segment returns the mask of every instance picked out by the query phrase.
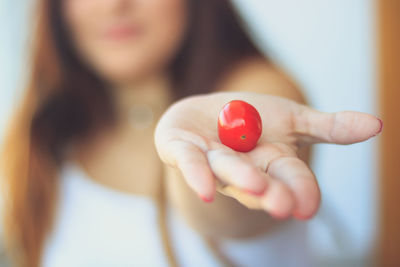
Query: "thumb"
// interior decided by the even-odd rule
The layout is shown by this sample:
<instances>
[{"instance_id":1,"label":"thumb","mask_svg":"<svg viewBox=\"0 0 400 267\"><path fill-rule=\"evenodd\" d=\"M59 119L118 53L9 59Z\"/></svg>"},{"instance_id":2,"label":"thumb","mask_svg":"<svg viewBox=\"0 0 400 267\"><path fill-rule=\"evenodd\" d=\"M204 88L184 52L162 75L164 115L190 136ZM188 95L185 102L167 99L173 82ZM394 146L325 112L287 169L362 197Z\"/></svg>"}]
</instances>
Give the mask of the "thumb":
<instances>
[{"instance_id":1,"label":"thumb","mask_svg":"<svg viewBox=\"0 0 400 267\"><path fill-rule=\"evenodd\" d=\"M322 112L306 106L301 106L300 111L294 114L294 131L299 135L300 143L302 144L325 143L346 144L350 144L364 141L380 133L383 127L383 122L378 118L370 114L354 111L341 111L332 113Z\"/></svg>"}]
</instances>

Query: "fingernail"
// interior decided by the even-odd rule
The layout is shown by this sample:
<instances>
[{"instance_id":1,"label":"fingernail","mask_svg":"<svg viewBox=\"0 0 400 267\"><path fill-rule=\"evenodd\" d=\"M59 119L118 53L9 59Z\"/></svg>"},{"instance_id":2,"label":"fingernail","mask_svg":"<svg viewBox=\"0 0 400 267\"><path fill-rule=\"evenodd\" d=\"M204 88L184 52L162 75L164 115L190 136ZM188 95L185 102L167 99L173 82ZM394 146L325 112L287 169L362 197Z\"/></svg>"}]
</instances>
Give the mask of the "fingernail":
<instances>
[{"instance_id":1,"label":"fingernail","mask_svg":"<svg viewBox=\"0 0 400 267\"><path fill-rule=\"evenodd\" d=\"M291 213L285 214L281 214L274 212L268 210L268 212L272 218L273 217L276 220L282 220L280 221L286 220L290 218Z\"/></svg>"},{"instance_id":2,"label":"fingernail","mask_svg":"<svg viewBox=\"0 0 400 267\"><path fill-rule=\"evenodd\" d=\"M199 195L199 196L204 202L209 203L213 201L213 197L206 197L200 194Z\"/></svg>"},{"instance_id":3,"label":"fingernail","mask_svg":"<svg viewBox=\"0 0 400 267\"><path fill-rule=\"evenodd\" d=\"M245 192L253 195L260 196L264 195L265 191L266 190L260 191L262 192L257 192L251 189L244 189Z\"/></svg>"},{"instance_id":4,"label":"fingernail","mask_svg":"<svg viewBox=\"0 0 400 267\"><path fill-rule=\"evenodd\" d=\"M311 219L313 216L313 215L308 216L304 216L297 212L293 212L293 217L297 218L296 219L304 221L307 220Z\"/></svg>"},{"instance_id":5,"label":"fingernail","mask_svg":"<svg viewBox=\"0 0 400 267\"><path fill-rule=\"evenodd\" d=\"M383 123L381 119L379 118L377 118L380 124L380 127L377 133L372 136L375 136L381 133L383 128Z\"/></svg>"}]
</instances>

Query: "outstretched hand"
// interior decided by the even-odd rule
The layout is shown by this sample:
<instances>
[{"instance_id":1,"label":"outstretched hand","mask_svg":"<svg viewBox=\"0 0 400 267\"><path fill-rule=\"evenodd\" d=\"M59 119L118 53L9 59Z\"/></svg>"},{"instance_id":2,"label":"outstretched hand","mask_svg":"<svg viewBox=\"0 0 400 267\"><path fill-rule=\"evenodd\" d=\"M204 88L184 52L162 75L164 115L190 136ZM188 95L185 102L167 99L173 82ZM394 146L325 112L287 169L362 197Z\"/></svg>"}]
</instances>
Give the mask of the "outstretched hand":
<instances>
[{"instance_id":1,"label":"outstretched hand","mask_svg":"<svg viewBox=\"0 0 400 267\"><path fill-rule=\"evenodd\" d=\"M248 92L220 92L184 98L170 106L159 121L154 135L157 152L164 163L179 169L188 185L205 201L212 201L217 191L223 192L225 188L231 188L230 195L250 208L265 210L275 217L282 218L292 215L300 219L306 219L312 217L318 209L320 201L320 191L314 174L304 161L298 158L297 153L300 147L318 143L350 144L364 141L378 134L382 129L382 122L373 115L354 111L341 111L333 113L322 112L282 97ZM234 99L246 101L258 110L262 119L262 134L255 148L245 153L235 151L221 143L218 138L217 123L218 115L223 105Z\"/></svg>"}]
</instances>

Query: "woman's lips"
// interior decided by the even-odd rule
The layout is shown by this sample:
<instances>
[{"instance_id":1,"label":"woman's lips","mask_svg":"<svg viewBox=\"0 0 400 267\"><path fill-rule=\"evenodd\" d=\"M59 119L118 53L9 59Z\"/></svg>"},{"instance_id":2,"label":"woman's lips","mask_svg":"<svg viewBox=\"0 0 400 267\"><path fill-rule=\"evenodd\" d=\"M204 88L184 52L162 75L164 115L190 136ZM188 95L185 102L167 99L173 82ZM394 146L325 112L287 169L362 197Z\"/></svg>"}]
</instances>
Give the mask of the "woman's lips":
<instances>
[{"instance_id":1,"label":"woman's lips","mask_svg":"<svg viewBox=\"0 0 400 267\"><path fill-rule=\"evenodd\" d=\"M142 32L141 28L137 26L129 25L115 25L117 26L113 26L106 30L104 37L109 40L116 41L121 41L128 40L134 38L135 38L141 34Z\"/></svg>"}]
</instances>

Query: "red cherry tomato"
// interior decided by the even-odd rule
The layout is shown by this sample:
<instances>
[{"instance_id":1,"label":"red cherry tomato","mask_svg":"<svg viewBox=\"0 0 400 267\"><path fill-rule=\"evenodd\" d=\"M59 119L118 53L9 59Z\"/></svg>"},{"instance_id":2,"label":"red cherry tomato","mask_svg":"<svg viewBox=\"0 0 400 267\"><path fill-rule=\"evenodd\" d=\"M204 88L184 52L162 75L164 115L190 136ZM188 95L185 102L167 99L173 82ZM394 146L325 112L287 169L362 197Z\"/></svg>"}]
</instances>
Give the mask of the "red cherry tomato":
<instances>
[{"instance_id":1,"label":"red cherry tomato","mask_svg":"<svg viewBox=\"0 0 400 267\"><path fill-rule=\"evenodd\" d=\"M239 152L247 152L253 149L256 145L261 135L262 129L262 123L261 118L257 110L247 102L239 100L234 100L224 105L219 114L218 121L218 133L221 143Z\"/></svg>"}]
</instances>

